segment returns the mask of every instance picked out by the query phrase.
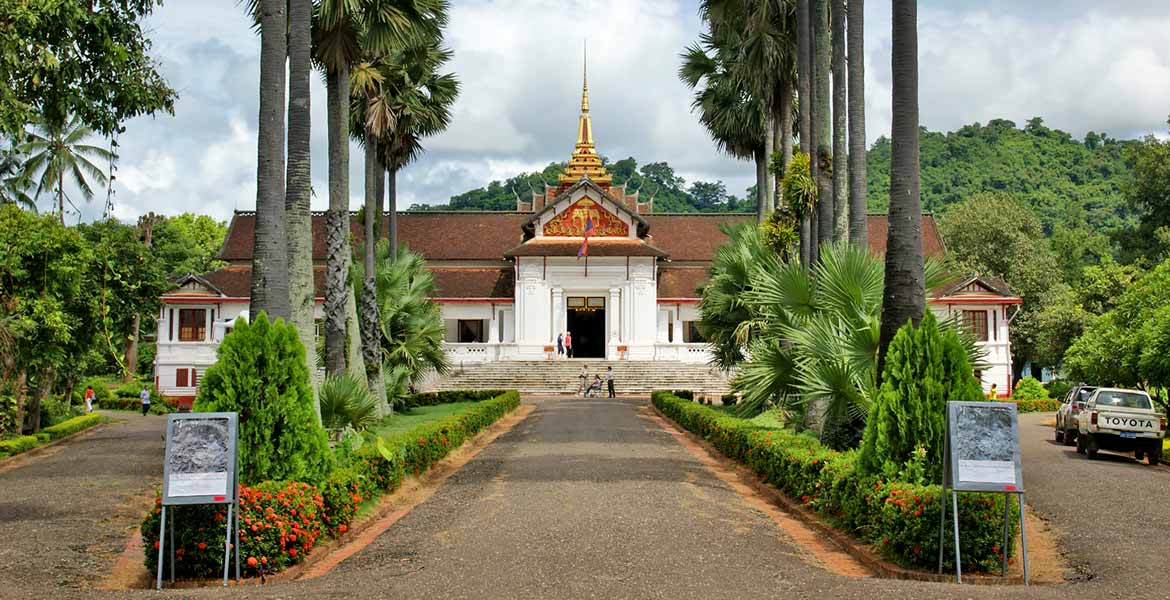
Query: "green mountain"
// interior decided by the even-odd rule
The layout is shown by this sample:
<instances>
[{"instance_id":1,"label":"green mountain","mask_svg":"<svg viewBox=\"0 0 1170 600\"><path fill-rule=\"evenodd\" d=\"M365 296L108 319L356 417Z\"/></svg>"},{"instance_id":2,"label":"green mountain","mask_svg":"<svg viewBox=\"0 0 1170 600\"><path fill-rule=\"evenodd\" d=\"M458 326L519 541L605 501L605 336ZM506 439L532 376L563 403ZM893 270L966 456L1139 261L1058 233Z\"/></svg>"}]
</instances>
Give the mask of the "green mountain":
<instances>
[{"instance_id":1,"label":"green mountain","mask_svg":"<svg viewBox=\"0 0 1170 600\"><path fill-rule=\"evenodd\" d=\"M1132 169L1124 157L1124 150L1139 141L1116 140L1103 133L1090 132L1079 142L1065 132L1048 128L1038 116L1019 129L1014 122L998 118L984 125L977 123L946 133L922 129L920 140L922 202L924 209L938 214L978 192L996 191L1016 194L1035 210L1049 234L1056 223L1084 226L1106 233L1136 223L1122 191L1132 177ZM627 184L628 191L640 190L643 198L654 197L654 212L755 212L754 185L740 197L729 195L723 182L698 181L688 184L664 161L640 166L633 157L606 164L616 184ZM555 185L564 163L552 163L540 172L526 173L454 196L445 205L413 205L411 210L471 210L514 211L517 197L527 198L546 184ZM867 157L868 199L870 210L883 213L888 208L890 140L885 137L876 140ZM745 173L751 173L752 165L744 162Z\"/></svg>"}]
</instances>

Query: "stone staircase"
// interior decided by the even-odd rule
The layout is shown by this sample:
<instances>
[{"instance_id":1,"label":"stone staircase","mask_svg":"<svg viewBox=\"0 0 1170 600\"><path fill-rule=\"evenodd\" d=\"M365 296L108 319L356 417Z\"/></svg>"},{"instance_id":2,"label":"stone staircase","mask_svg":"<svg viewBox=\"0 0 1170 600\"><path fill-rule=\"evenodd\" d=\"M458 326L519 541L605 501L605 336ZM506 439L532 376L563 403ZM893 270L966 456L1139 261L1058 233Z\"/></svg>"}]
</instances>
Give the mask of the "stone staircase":
<instances>
[{"instance_id":1,"label":"stone staircase","mask_svg":"<svg viewBox=\"0 0 1170 600\"><path fill-rule=\"evenodd\" d=\"M720 395L730 391L728 379L721 371L705 364L655 361L608 361L600 359L573 359L550 361L507 361L454 365L449 373L443 376L430 375L420 386L420 391L435 391L465 389L516 389L523 393L536 394L555 394L574 393L578 386L578 376L582 367L586 365L591 382L594 374L601 374L603 378L607 367L613 366L616 392L620 395L646 394L659 389L691 390L706 395Z\"/></svg>"}]
</instances>

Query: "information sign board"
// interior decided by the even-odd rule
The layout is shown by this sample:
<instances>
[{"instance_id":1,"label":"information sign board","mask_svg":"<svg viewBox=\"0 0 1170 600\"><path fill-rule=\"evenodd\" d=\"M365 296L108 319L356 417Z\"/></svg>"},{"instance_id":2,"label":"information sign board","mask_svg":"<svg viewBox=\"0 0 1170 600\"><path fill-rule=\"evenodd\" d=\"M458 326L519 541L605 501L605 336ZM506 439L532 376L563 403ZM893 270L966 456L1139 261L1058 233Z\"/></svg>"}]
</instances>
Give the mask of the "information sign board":
<instances>
[{"instance_id":1,"label":"information sign board","mask_svg":"<svg viewBox=\"0 0 1170 600\"><path fill-rule=\"evenodd\" d=\"M1023 492L1022 465L1019 445L1017 407L1014 403L994 402L948 402L948 444L949 450L946 487L959 491Z\"/></svg>"},{"instance_id":2,"label":"information sign board","mask_svg":"<svg viewBox=\"0 0 1170 600\"><path fill-rule=\"evenodd\" d=\"M183 413L169 415L166 433L162 501L164 505L213 504L231 503L235 502L236 475L237 413Z\"/></svg>"}]
</instances>

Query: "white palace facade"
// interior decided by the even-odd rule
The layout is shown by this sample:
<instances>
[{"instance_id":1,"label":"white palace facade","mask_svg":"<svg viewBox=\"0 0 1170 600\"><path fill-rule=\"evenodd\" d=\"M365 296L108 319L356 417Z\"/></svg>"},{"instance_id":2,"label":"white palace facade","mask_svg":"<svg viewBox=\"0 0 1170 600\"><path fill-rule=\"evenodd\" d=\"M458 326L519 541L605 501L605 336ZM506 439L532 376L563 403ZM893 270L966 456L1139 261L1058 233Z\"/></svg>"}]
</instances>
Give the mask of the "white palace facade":
<instances>
[{"instance_id":1,"label":"white palace facade","mask_svg":"<svg viewBox=\"0 0 1170 600\"><path fill-rule=\"evenodd\" d=\"M440 305L446 325L446 348L454 363L549 359L559 333L572 332L575 357L612 360L706 363L711 357L697 327L699 292L717 247L726 240L720 225L755 219L753 214L653 214L651 201L614 184L595 149L586 90L583 96L574 152L557 184L518 202L512 212L403 212L396 215L400 241L425 257L438 289L434 299ZM215 360L215 350L237 316L248 309L254 213L236 212L218 258L228 263L220 270L181 278L176 289L165 294L157 331L156 380L163 394L186 402L193 399L202 374ZM1001 391L1011 390L1011 358L1008 326L1019 300L1001 282L976 276L932 293L931 307L939 316L961 315L986 349L990 368L980 374L986 388L995 382ZM321 315L321 286L325 257L324 215L313 214L312 225L318 319ZM941 256L944 250L932 217L923 215L923 246L927 256ZM871 215L868 221L872 252L884 254L886 223L884 215ZM587 222L593 225L584 256L580 256ZM359 241L363 234L353 218L353 237Z\"/></svg>"}]
</instances>

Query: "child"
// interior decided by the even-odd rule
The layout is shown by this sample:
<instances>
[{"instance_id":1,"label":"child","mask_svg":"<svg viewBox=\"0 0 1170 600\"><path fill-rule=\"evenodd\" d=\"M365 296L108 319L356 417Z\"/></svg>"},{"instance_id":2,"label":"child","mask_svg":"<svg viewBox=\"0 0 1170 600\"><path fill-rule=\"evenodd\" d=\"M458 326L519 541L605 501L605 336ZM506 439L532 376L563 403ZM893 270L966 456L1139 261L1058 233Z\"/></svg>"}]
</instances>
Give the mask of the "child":
<instances>
[{"instance_id":1,"label":"child","mask_svg":"<svg viewBox=\"0 0 1170 600\"><path fill-rule=\"evenodd\" d=\"M142 411L143 417L147 415L151 407L151 400L149 388L144 386L140 393L140 398L142 407Z\"/></svg>"}]
</instances>

